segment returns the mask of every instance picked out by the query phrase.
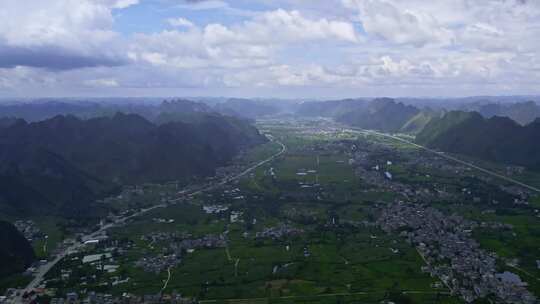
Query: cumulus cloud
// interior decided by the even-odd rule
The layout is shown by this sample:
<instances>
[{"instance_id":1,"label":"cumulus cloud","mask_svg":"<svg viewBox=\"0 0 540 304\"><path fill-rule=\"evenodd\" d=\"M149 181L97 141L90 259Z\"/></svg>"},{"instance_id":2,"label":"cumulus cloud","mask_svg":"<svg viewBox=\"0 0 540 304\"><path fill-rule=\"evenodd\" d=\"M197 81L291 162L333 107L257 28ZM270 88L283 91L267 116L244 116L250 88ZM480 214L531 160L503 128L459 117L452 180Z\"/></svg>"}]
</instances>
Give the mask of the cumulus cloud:
<instances>
[{"instance_id":1,"label":"cumulus cloud","mask_svg":"<svg viewBox=\"0 0 540 304\"><path fill-rule=\"evenodd\" d=\"M103 78L99 79L94 79L86 80L84 81L84 85L92 87L98 87L96 88L103 87L118 87L119 85L118 81L116 79L108 78Z\"/></svg>"},{"instance_id":2,"label":"cumulus cloud","mask_svg":"<svg viewBox=\"0 0 540 304\"><path fill-rule=\"evenodd\" d=\"M220 9L229 7L228 3L224 1L218 0L185 0L181 3L177 5L176 6L176 7L184 9L195 10L207 10Z\"/></svg>"},{"instance_id":3,"label":"cumulus cloud","mask_svg":"<svg viewBox=\"0 0 540 304\"><path fill-rule=\"evenodd\" d=\"M98 66L115 66L123 63L121 56L113 49L121 40L119 35L112 30L113 19L111 11L118 8L123 8L137 3L137 0L100 0L96 1L88 0L73 1L67 0L52 0L48 1L32 0L24 1L4 0L0 12L0 67L25 66L56 69L67 69Z\"/></svg>"},{"instance_id":4,"label":"cumulus cloud","mask_svg":"<svg viewBox=\"0 0 540 304\"><path fill-rule=\"evenodd\" d=\"M447 45L451 44L454 39L453 33L438 22L434 16L421 10L409 9L404 9L399 7L391 2L380 0L345 0L344 2L347 6L358 10L360 20L365 30L368 34L373 35L397 44L411 44L421 46L432 43Z\"/></svg>"},{"instance_id":5,"label":"cumulus cloud","mask_svg":"<svg viewBox=\"0 0 540 304\"><path fill-rule=\"evenodd\" d=\"M193 27L194 25L192 22L184 18L180 17L176 18L171 18L167 19L168 24L174 27Z\"/></svg>"},{"instance_id":6,"label":"cumulus cloud","mask_svg":"<svg viewBox=\"0 0 540 304\"><path fill-rule=\"evenodd\" d=\"M349 91L355 94L405 92L401 88L409 88L413 95L458 94L457 88L468 88L470 93L484 94L495 88L510 88L514 93L537 92L540 73L539 37L540 33L540 2L516 0L444 0L436 1L414 0L273 0L247 1L213 0L163 0L151 2L154 7L170 9L169 20L157 15L155 24L143 29L117 24L124 14L129 15L127 8L138 4L141 0L3 0L0 12L0 93L10 90L52 92L59 88L71 93L79 89L88 92L131 92L134 88L153 92L159 88L202 89L206 92L228 92L223 90L235 90L239 95L254 88L272 93L298 90L307 94L328 90L329 94Z\"/></svg>"},{"instance_id":7,"label":"cumulus cloud","mask_svg":"<svg viewBox=\"0 0 540 304\"><path fill-rule=\"evenodd\" d=\"M418 0L341 0L345 6L356 11L358 19L368 36L381 39L389 43L407 45L415 47L435 46L442 47L455 47L467 49L499 50L503 48L514 48L519 47L527 43L523 36L531 37L535 34L540 14L540 2L534 1L504 0L498 1L482 0L478 1L454 0L433 1L429 2Z\"/></svg>"},{"instance_id":8,"label":"cumulus cloud","mask_svg":"<svg viewBox=\"0 0 540 304\"><path fill-rule=\"evenodd\" d=\"M145 62L155 65L171 66L179 68L232 68L253 67L269 65L276 50L288 46L321 41L328 41L348 43L355 43L359 40L353 26L350 22L322 19L310 19L305 17L298 11L278 10L267 12L237 25L227 26L217 23L212 23L202 27L190 26L187 31L180 31L170 30L152 34L138 34L131 48L130 56L134 61ZM182 20L178 21L183 24L188 20Z\"/></svg>"}]
</instances>

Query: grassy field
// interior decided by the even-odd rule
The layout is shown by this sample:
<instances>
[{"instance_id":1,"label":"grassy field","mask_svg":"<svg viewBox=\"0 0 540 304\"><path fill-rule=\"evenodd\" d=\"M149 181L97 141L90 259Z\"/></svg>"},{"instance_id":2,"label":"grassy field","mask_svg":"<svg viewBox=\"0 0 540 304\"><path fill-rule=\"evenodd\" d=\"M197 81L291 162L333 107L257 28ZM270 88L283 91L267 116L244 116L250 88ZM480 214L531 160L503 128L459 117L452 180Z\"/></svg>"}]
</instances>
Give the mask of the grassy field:
<instances>
[{"instance_id":1,"label":"grassy field","mask_svg":"<svg viewBox=\"0 0 540 304\"><path fill-rule=\"evenodd\" d=\"M397 194L370 188L358 178L349 162L350 153L340 148L339 140L355 138L356 133L347 132L306 134L302 129L262 126L272 130L272 134L287 146L287 153L260 167L237 182L196 196L183 203L154 210L132 220L126 226L110 230L111 240L129 240L133 243L114 261L121 266L116 274L99 274L92 286L114 294L126 292L138 294L155 294L161 291L169 272L147 273L134 264L143 257L158 256L167 251L168 242L149 243L140 237L153 232L188 232L195 238L207 235L223 234L228 238L227 248L198 249L183 255L179 265L170 269L171 276L164 293L178 292L185 296L196 297L206 303L379 303L384 300L398 303L461 303L454 297L449 297L447 289L431 287L438 280L420 271L423 262L416 250L397 236L388 235L374 227L334 225L334 221L343 220L357 222L374 219L373 202L391 202ZM266 158L280 150L279 144L270 142L246 153L238 163L251 164ZM284 225L304 231L298 235L286 235L277 239L256 239L254 234L265 229ZM202 205L228 205L229 210L218 215L204 213ZM114 286L103 284L112 280L112 276L129 277L129 282ZM231 210L244 212L241 221L232 224L229 217ZM61 285L62 290L78 289L76 281ZM174 220L170 223L161 223L159 219ZM67 267L78 268L75 260ZM323 149L329 142L335 149ZM397 164L394 171L405 170ZM97 253L91 249L83 254ZM86 269L93 274L96 270Z\"/></svg>"},{"instance_id":2,"label":"grassy field","mask_svg":"<svg viewBox=\"0 0 540 304\"><path fill-rule=\"evenodd\" d=\"M399 240L391 238L376 231L363 231L338 235L330 232L321 234L313 232L301 237L279 241L269 241L259 242L249 239L244 239L240 234L240 229L231 229L230 234L229 255L224 248L198 250L188 255L180 266L172 269L172 277L166 291L178 290L186 295L197 296L203 299L255 298L264 297L307 296L337 293L356 293L363 292L383 295L392 289L411 291L430 294L437 291L429 286L435 280L418 271L423 262L413 249ZM124 290L138 293L145 292L157 292L165 274L156 275L142 273L134 267L128 272L133 281ZM397 254L391 252L390 247L400 250ZM306 257L303 252L307 247L310 255Z\"/></svg>"},{"instance_id":3,"label":"grassy field","mask_svg":"<svg viewBox=\"0 0 540 304\"><path fill-rule=\"evenodd\" d=\"M317 226L328 221L329 211L347 220L363 220L369 217L369 206L364 202L381 199L390 194L377 192L359 194L359 184L346 155L307 152L303 148L318 142L320 138L296 138L289 136L285 139L290 152L275 161L257 169L253 175L242 180L239 184L240 189L255 196L265 193L271 197L278 197L289 192L315 192L314 188L300 188L301 184L319 184L322 189L333 194L337 201L289 201L281 207L277 217L260 212L262 207L253 199L248 207L245 202L237 202L219 198L219 191L197 198L196 204L201 204L205 202L225 202L235 209L246 208L260 220L253 230L279 224L290 211L315 217L317 224L295 223L306 232L301 236L279 240L255 240L251 237L244 238L244 224L227 225L227 218L203 214L198 205L178 205L154 211L115 232L115 236L135 238L150 231L188 231L197 235L228 231L229 244L227 249L222 248L197 250L185 257L181 265L173 269L171 279L165 292L180 291L184 294L212 301L235 303L225 299L258 299L262 303L307 303L315 301L346 302L362 299L377 301L385 299L392 290L412 292L406 296L414 301L453 303L453 299L436 293L446 291L431 288L434 278L420 272L422 261L414 249L400 239L388 236L374 228L355 228L349 231L327 231ZM137 293L158 291L165 274L147 275L132 267L127 267L126 271L132 279L126 290ZM255 152L256 157L250 158L251 163L258 157L267 157L269 152L276 147L266 146ZM175 224L156 224L152 218L175 219ZM133 261L141 250L137 248L129 259ZM270 176L269 169L273 167L274 177Z\"/></svg>"}]
</instances>

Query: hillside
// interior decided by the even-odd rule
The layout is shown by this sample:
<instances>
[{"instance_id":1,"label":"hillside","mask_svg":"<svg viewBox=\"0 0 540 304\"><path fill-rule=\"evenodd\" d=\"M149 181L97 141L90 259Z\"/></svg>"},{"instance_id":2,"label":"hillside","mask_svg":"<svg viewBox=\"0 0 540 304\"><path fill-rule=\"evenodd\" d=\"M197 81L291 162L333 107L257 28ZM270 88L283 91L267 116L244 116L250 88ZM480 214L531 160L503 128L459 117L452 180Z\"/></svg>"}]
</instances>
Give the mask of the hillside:
<instances>
[{"instance_id":1,"label":"hillside","mask_svg":"<svg viewBox=\"0 0 540 304\"><path fill-rule=\"evenodd\" d=\"M393 99L385 98L376 99L369 103L366 108L360 108L344 114L337 116L336 120L340 122L367 129L373 129L388 132L396 132L402 129L404 125L420 112L417 108L399 103L395 102Z\"/></svg>"},{"instance_id":2,"label":"hillside","mask_svg":"<svg viewBox=\"0 0 540 304\"><path fill-rule=\"evenodd\" d=\"M452 111L441 118L432 120L416 138L417 143L448 152L462 154L491 161L525 166L535 169L540 169L540 120L536 120L524 127L509 118L496 116L488 119L482 117L478 112L468 112Z\"/></svg>"},{"instance_id":3,"label":"hillside","mask_svg":"<svg viewBox=\"0 0 540 304\"><path fill-rule=\"evenodd\" d=\"M33 250L30 244L18 230L10 222L0 221L0 244L2 244L0 247L0 278L13 274L22 272L34 261L35 257Z\"/></svg>"},{"instance_id":4,"label":"hillside","mask_svg":"<svg viewBox=\"0 0 540 304\"><path fill-rule=\"evenodd\" d=\"M496 116L503 116L508 117L522 125L528 124L532 122L537 118L540 117L540 107L536 103L532 101L527 101L529 102L524 102L508 104L498 104L492 103L480 105L477 110L483 117L490 118Z\"/></svg>"},{"instance_id":5,"label":"hillside","mask_svg":"<svg viewBox=\"0 0 540 304\"><path fill-rule=\"evenodd\" d=\"M21 121L9 127L0 129L0 178L4 185L11 185L0 192L0 211L12 214L48 212L77 213L85 213L93 200L111 193L118 185L176 180L186 181L195 176L201 177L211 175L217 167L225 164L242 149L266 141L255 128L244 121L215 114L202 116L194 123L174 122L156 125L138 115L118 113L112 117L103 117L84 120L71 116L58 116L41 122L31 123Z\"/></svg>"},{"instance_id":6,"label":"hillside","mask_svg":"<svg viewBox=\"0 0 540 304\"><path fill-rule=\"evenodd\" d=\"M276 106L271 104L253 100L236 98L232 98L225 101L226 102L219 103L214 106L214 109L220 113L231 116L253 119L260 117L276 114L281 110Z\"/></svg>"},{"instance_id":7,"label":"hillside","mask_svg":"<svg viewBox=\"0 0 540 304\"><path fill-rule=\"evenodd\" d=\"M13 147L0 152L0 183L4 186L0 194L0 213L5 214L27 216L46 214L59 214L73 216L96 214L97 210L92 209L91 202L99 197L105 196L115 191L117 187L114 183L99 179L83 171L62 157L43 148L17 148Z\"/></svg>"},{"instance_id":8,"label":"hillside","mask_svg":"<svg viewBox=\"0 0 540 304\"><path fill-rule=\"evenodd\" d=\"M305 102L299 105L297 109L296 114L300 116L315 117L336 117L350 112L356 110L366 109L368 104L367 100L355 99L346 99L342 100L321 101L315 102Z\"/></svg>"},{"instance_id":9,"label":"hillside","mask_svg":"<svg viewBox=\"0 0 540 304\"><path fill-rule=\"evenodd\" d=\"M442 113L437 111L429 110L422 110L417 114L410 119L401 127L400 132L416 134L423 130L427 124L435 118L440 117Z\"/></svg>"},{"instance_id":10,"label":"hillside","mask_svg":"<svg viewBox=\"0 0 540 304\"><path fill-rule=\"evenodd\" d=\"M155 115L148 113L146 116L158 125L174 122L184 122L188 123L192 122L196 122L208 114L216 114L216 112L209 106L203 103L182 99L177 100L163 101L155 110Z\"/></svg>"},{"instance_id":11,"label":"hillside","mask_svg":"<svg viewBox=\"0 0 540 304\"><path fill-rule=\"evenodd\" d=\"M70 115L83 119L87 119L107 116L111 117L120 112L128 114L136 114L141 116L150 121L161 123L162 120L167 120L171 113L178 117L189 118L189 114L216 112L209 106L204 103L183 99L165 100L161 102L156 101L148 102L141 100L129 99L89 99L92 101L78 100L48 100L29 102L23 102L11 104L0 104L0 126L11 123L14 118L23 119L29 122L36 122L52 118L61 115L65 116Z\"/></svg>"}]
</instances>

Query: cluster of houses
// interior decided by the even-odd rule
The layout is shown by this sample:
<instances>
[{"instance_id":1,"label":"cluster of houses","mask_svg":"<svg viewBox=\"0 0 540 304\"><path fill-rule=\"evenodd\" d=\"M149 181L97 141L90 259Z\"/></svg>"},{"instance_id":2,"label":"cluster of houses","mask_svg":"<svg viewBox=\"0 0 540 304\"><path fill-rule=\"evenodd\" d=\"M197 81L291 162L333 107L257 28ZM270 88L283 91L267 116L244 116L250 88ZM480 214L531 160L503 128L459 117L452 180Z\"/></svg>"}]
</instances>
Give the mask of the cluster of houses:
<instances>
[{"instance_id":1,"label":"cluster of houses","mask_svg":"<svg viewBox=\"0 0 540 304\"><path fill-rule=\"evenodd\" d=\"M149 255L141 258L135 262L135 266L143 269L145 272L158 274L169 268L173 268L181 263L181 255L173 254L168 255L162 254L156 255Z\"/></svg>"},{"instance_id":2,"label":"cluster of houses","mask_svg":"<svg viewBox=\"0 0 540 304\"><path fill-rule=\"evenodd\" d=\"M143 236L142 240L150 242L151 245L157 242L163 242L167 244L164 248L162 254L146 256L136 261L135 265L141 268L146 272L159 273L169 268L172 268L178 265L182 262L182 258L185 253L191 253L200 248L224 248L227 244L227 239L224 234L216 235L211 234L198 238L192 238L191 234L173 232L169 233L165 232L158 232Z\"/></svg>"},{"instance_id":3,"label":"cluster of houses","mask_svg":"<svg viewBox=\"0 0 540 304\"><path fill-rule=\"evenodd\" d=\"M280 226L265 228L261 231L256 233L255 238L270 238L275 240L280 239L287 237L293 236L297 236L303 233L303 230L286 225L280 225Z\"/></svg>"},{"instance_id":4,"label":"cluster of houses","mask_svg":"<svg viewBox=\"0 0 540 304\"><path fill-rule=\"evenodd\" d=\"M157 231L159 232L154 232L146 234L141 236L141 240L144 241L152 243L159 242L167 242L186 239L192 237L191 233L175 231L173 232L165 232Z\"/></svg>"},{"instance_id":5,"label":"cluster of houses","mask_svg":"<svg viewBox=\"0 0 540 304\"><path fill-rule=\"evenodd\" d=\"M205 248L209 249L210 248L222 248L226 247L227 243L227 237L223 234L216 235L212 234L208 234L201 238L191 239L186 239L176 242L171 242L169 245L169 249L171 249L178 253L184 251L189 252L196 249Z\"/></svg>"},{"instance_id":6,"label":"cluster of houses","mask_svg":"<svg viewBox=\"0 0 540 304\"><path fill-rule=\"evenodd\" d=\"M204 212L208 214L218 214L224 212L225 212L230 208L226 205L205 205L202 207Z\"/></svg>"},{"instance_id":7,"label":"cluster of houses","mask_svg":"<svg viewBox=\"0 0 540 304\"><path fill-rule=\"evenodd\" d=\"M473 177L486 183L493 183L492 178L486 175L478 174L465 165L449 161L439 155L427 154L421 151L409 151L405 153L396 151L395 148L389 147L379 144L366 144L358 145L350 143L349 162L353 165L356 175L366 183L384 191L391 191L399 194L408 200L423 201L443 200L448 201L470 200L471 202L478 203L482 202L482 197L469 188L453 191L452 187L448 188L444 183L440 184L435 180L429 183L423 182L432 178L431 174L421 173L427 171L443 172L454 176ZM500 186L500 190L513 196L513 205L528 205L528 200L531 192L522 187L514 186ZM399 159L400 165L409 169L412 177L416 178L419 182L405 182L396 180L392 167L393 163L392 159ZM498 202L494 200L489 203L497 204Z\"/></svg>"},{"instance_id":8,"label":"cluster of houses","mask_svg":"<svg viewBox=\"0 0 540 304\"><path fill-rule=\"evenodd\" d=\"M535 296L526 289L526 283L522 282L517 275L511 275L498 273L496 264L497 258L496 254L487 252L479 247L478 243L470 236L472 232L479 224L456 215L446 215L437 209L419 204L398 202L385 208L377 222L380 227L387 232L399 232L410 243L414 245L427 264L421 270L439 278L450 289L452 293L460 295L468 304L480 298L494 297L499 301L506 303L537 303ZM507 227L495 226L507 230Z\"/></svg>"},{"instance_id":9,"label":"cluster of houses","mask_svg":"<svg viewBox=\"0 0 540 304\"><path fill-rule=\"evenodd\" d=\"M31 242L35 240L44 238L45 236L39 228L35 223L34 221L30 220L18 220L13 223L19 232L21 232L28 241Z\"/></svg>"},{"instance_id":10,"label":"cluster of houses","mask_svg":"<svg viewBox=\"0 0 540 304\"><path fill-rule=\"evenodd\" d=\"M110 294L95 292L89 292L85 294L80 294L76 292L68 292L64 297L55 296L50 299L50 304L156 304L160 303L175 304L193 304L198 302L195 299L183 296L176 292L169 294L162 294L134 295L129 293L125 293L119 296L115 296ZM7 300L0 297L0 304L9 303ZM28 299L23 299L23 303L31 303L32 300L28 296Z\"/></svg>"}]
</instances>

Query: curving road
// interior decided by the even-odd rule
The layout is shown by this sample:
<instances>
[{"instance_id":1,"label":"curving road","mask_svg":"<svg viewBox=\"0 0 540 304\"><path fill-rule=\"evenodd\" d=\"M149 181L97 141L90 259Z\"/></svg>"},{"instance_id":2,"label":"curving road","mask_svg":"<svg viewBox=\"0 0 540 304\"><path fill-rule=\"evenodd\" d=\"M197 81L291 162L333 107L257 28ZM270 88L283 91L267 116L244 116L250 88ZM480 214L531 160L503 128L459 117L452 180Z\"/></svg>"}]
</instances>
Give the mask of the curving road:
<instances>
[{"instance_id":1,"label":"curving road","mask_svg":"<svg viewBox=\"0 0 540 304\"><path fill-rule=\"evenodd\" d=\"M22 295L35 289L41 282L47 273L61 260L69 253L77 250L84 246L84 243L75 241L75 243L57 254L55 258L45 264L41 265L35 274L34 278L21 292L19 297L15 299L13 303L22 303ZM281 150L270 157L253 165L241 172L231 177L225 177L219 182L195 191L182 194L184 195L195 195L215 188L226 184L232 181L237 180L261 166L273 160L286 152L287 149L285 145L279 141L273 141L281 145ZM98 230L82 238L86 240L93 239L100 235L105 231L109 229L117 226L132 218L139 216L158 208L163 208L167 206L167 204L159 204L139 211L129 216L118 219L112 223L107 224L103 226ZM176 202L183 199L182 197L172 201Z\"/></svg>"},{"instance_id":2,"label":"curving road","mask_svg":"<svg viewBox=\"0 0 540 304\"><path fill-rule=\"evenodd\" d=\"M455 157L446 154L412 142L399 137L371 130L358 129L354 128L349 128L356 131L357 131L371 134L389 138L411 145L431 153L435 154L444 158L461 164L477 170L492 176L520 186L530 190L536 192L540 193L540 189L536 187L529 185L504 175L494 172L478 166L472 163L464 161Z\"/></svg>"}]
</instances>

